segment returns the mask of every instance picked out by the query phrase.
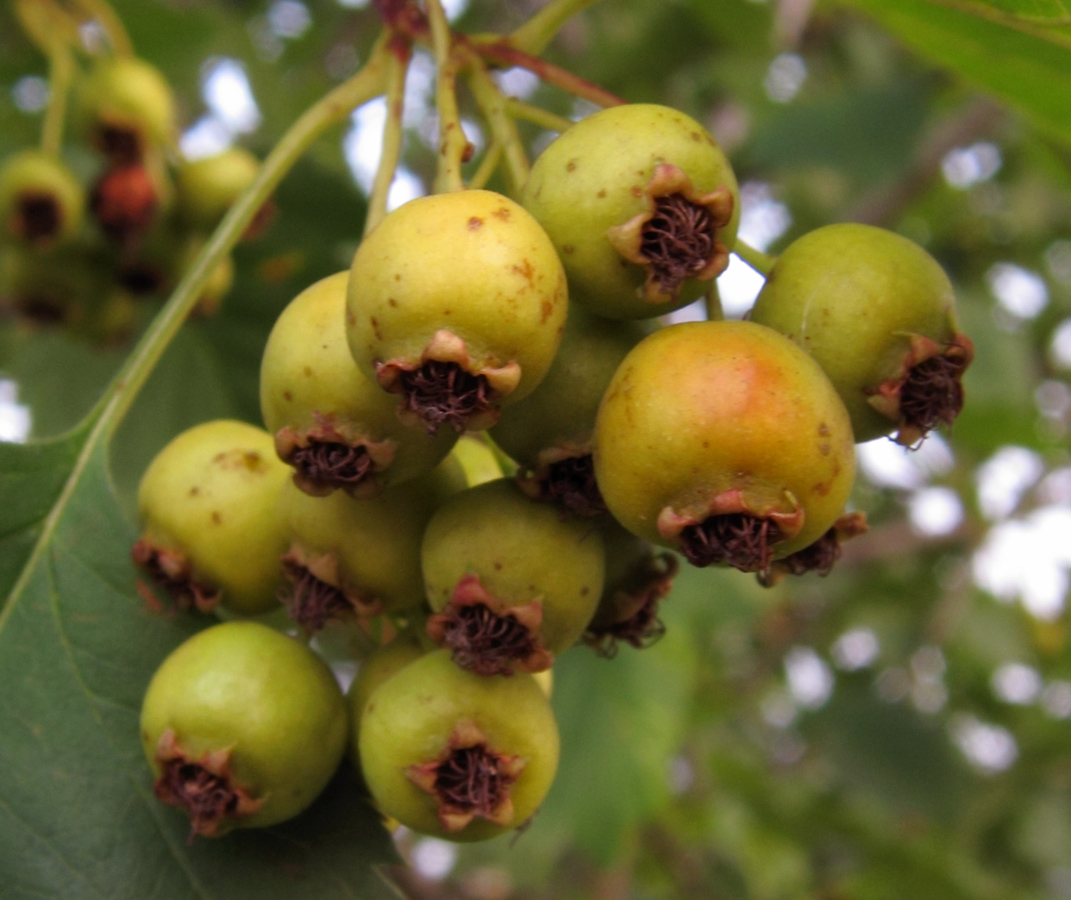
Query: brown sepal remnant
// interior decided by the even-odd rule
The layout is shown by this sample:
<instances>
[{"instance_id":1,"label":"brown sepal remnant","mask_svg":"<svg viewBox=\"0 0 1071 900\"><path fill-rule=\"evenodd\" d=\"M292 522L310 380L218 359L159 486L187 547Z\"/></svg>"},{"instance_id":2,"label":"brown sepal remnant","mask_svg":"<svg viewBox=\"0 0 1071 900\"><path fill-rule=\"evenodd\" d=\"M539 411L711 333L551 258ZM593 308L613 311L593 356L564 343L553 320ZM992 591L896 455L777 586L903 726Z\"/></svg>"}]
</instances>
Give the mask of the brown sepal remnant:
<instances>
[{"instance_id":1,"label":"brown sepal remnant","mask_svg":"<svg viewBox=\"0 0 1071 900\"><path fill-rule=\"evenodd\" d=\"M644 298L653 303L674 302L685 279L712 280L728 266L730 248L718 240L718 233L730 222L735 201L729 188L721 186L708 193L698 193L685 172L674 165L662 163L657 166L644 191L647 210L624 223L608 230L607 235L614 248L625 258L646 268L647 274L643 290Z\"/></svg>"},{"instance_id":2,"label":"brown sepal remnant","mask_svg":"<svg viewBox=\"0 0 1071 900\"><path fill-rule=\"evenodd\" d=\"M612 599L613 616L606 622L598 613L585 631L584 642L593 647L600 656L608 659L616 656L620 641L639 649L650 647L664 635L666 628L658 616L659 604L669 593L679 567L676 557L668 553L652 554L630 578L628 583L617 590Z\"/></svg>"},{"instance_id":3,"label":"brown sepal remnant","mask_svg":"<svg viewBox=\"0 0 1071 900\"><path fill-rule=\"evenodd\" d=\"M451 735L446 752L438 759L408 767L405 774L414 785L436 798L438 819L448 833L458 833L477 817L501 826L509 826L514 816L511 788L527 763L519 756L503 754L490 747L487 738L475 723L466 720L458 724Z\"/></svg>"},{"instance_id":4,"label":"brown sepal remnant","mask_svg":"<svg viewBox=\"0 0 1071 900\"><path fill-rule=\"evenodd\" d=\"M528 473L519 471L516 477L519 486L526 495L536 500L558 503L568 514L581 518L595 518L606 512L607 508L595 478L593 456L589 453L564 457Z\"/></svg>"},{"instance_id":5,"label":"brown sepal remnant","mask_svg":"<svg viewBox=\"0 0 1071 900\"><path fill-rule=\"evenodd\" d=\"M379 493L383 487L377 476L393 462L398 445L392 440L375 441L366 436L354 438L336 427L332 416L314 412L315 426L302 432L288 426L281 428L274 436L276 452L280 459L295 469L293 479L296 486L311 496L327 496L338 488L356 498L366 498Z\"/></svg>"},{"instance_id":6,"label":"brown sepal remnant","mask_svg":"<svg viewBox=\"0 0 1071 900\"><path fill-rule=\"evenodd\" d=\"M28 190L21 192L18 196L11 215L10 227L13 234L26 243L38 249L42 249L50 245L63 230L63 210L57 198L51 192Z\"/></svg>"},{"instance_id":7,"label":"brown sepal remnant","mask_svg":"<svg viewBox=\"0 0 1071 900\"><path fill-rule=\"evenodd\" d=\"M218 836L224 823L253 815L264 806L264 799L251 797L246 789L234 783L230 767L231 750L227 748L207 753L197 758L190 758L179 744L173 731L169 729L160 736L155 753L155 760L161 771L153 786L155 796L163 803L181 808L189 815L191 826L188 842L196 835L211 837Z\"/></svg>"},{"instance_id":8,"label":"brown sepal remnant","mask_svg":"<svg viewBox=\"0 0 1071 900\"><path fill-rule=\"evenodd\" d=\"M427 619L426 631L435 643L451 649L453 661L461 667L481 675L512 675L515 670L537 673L551 667L554 657L543 645L540 633L543 617L542 604L537 598L526 604L508 606L485 589L477 575L471 574L463 577L455 587L451 600L443 610Z\"/></svg>"},{"instance_id":9,"label":"brown sepal remnant","mask_svg":"<svg viewBox=\"0 0 1071 900\"><path fill-rule=\"evenodd\" d=\"M128 243L146 232L155 218L159 200L156 187L147 168L139 163L113 166L103 174L96 184L90 196L90 208L99 225L106 235L121 243Z\"/></svg>"},{"instance_id":10,"label":"brown sepal remnant","mask_svg":"<svg viewBox=\"0 0 1071 900\"><path fill-rule=\"evenodd\" d=\"M775 520L746 513L728 513L711 516L699 523L685 527L679 534L679 546L682 553L692 565L702 568L713 564L727 564L743 572L756 572L766 570L771 564L774 544L783 537Z\"/></svg>"},{"instance_id":11,"label":"brown sepal remnant","mask_svg":"<svg viewBox=\"0 0 1071 900\"><path fill-rule=\"evenodd\" d=\"M956 333L948 343L940 344L924 336L912 334L909 338L910 348L904 360L902 374L879 385L870 395L869 404L898 425L895 442L908 447L916 445L939 423L951 425L962 409L964 402L962 377L974 356L973 344L966 335Z\"/></svg>"},{"instance_id":12,"label":"brown sepal remnant","mask_svg":"<svg viewBox=\"0 0 1071 900\"><path fill-rule=\"evenodd\" d=\"M177 608L184 611L195 609L201 612L209 612L220 602L221 596L219 590L198 581L194 578L188 557L179 551L155 545L149 537L142 537L133 545L131 553L133 562L150 576L154 584L168 593Z\"/></svg>"},{"instance_id":13,"label":"brown sepal remnant","mask_svg":"<svg viewBox=\"0 0 1071 900\"><path fill-rule=\"evenodd\" d=\"M789 575L799 576L813 571L822 577L827 576L841 556L843 543L866 532L868 528L866 512L858 511L842 515L815 543L779 560L774 560L767 569L756 574L758 581L765 587L772 587Z\"/></svg>"},{"instance_id":14,"label":"brown sepal remnant","mask_svg":"<svg viewBox=\"0 0 1071 900\"><path fill-rule=\"evenodd\" d=\"M455 362L428 360L415 369L401 372L399 376L404 409L413 413L423 422L428 433L434 436L444 424L458 433L465 431L472 417L492 409L489 386L485 376L472 374Z\"/></svg>"},{"instance_id":15,"label":"brown sepal remnant","mask_svg":"<svg viewBox=\"0 0 1071 900\"><path fill-rule=\"evenodd\" d=\"M381 612L382 604L373 599L367 599L343 588L339 576L337 555L330 553L312 555L293 548L280 559L284 581L279 591L278 599L285 606L290 617L310 635L323 629L328 622L370 617Z\"/></svg>"}]
</instances>

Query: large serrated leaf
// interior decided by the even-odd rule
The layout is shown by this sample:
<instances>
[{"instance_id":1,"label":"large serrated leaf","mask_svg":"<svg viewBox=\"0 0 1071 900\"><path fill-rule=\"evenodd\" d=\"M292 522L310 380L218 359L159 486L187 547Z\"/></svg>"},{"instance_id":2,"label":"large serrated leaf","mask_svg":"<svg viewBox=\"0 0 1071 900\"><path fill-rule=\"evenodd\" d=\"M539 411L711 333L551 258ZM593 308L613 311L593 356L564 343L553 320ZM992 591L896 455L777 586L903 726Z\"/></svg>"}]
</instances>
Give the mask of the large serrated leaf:
<instances>
[{"instance_id":1,"label":"large serrated leaf","mask_svg":"<svg viewBox=\"0 0 1071 900\"><path fill-rule=\"evenodd\" d=\"M185 817L155 801L137 730L141 699L152 672L169 651L206 622L187 616L161 614L140 601L129 553L135 530L122 514L108 476L104 443L91 441L90 423L65 438L37 445L0 447L5 502L0 510L0 570L10 591L0 624L0 796L0 882L5 900L101 898L234 898L386 898L394 894L377 873L376 865L395 860L390 841L349 770L342 772L318 803L291 823L258 832L240 832L223 839L188 842Z\"/></svg>"}]
</instances>

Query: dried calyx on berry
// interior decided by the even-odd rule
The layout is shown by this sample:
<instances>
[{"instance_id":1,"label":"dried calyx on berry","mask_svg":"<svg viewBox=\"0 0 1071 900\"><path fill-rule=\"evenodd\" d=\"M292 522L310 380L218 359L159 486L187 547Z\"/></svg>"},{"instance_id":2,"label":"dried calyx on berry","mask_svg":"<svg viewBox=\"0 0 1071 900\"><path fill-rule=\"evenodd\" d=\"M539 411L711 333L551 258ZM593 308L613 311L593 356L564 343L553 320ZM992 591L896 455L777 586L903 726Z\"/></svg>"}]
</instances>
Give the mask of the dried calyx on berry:
<instances>
[{"instance_id":1,"label":"dried calyx on berry","mask_svg":"<svg viewBox=\"0 0 1071 900\"><path fill-rule=\"evenodd\" d=\"M468 489L448 499L429 521L422 543L422 564L428 600L434 613L426 626L430 638L451 650L456 664L482 674L509 674L516 670L534 672L549 668L555 656L575 643L592 617L604 584L605 556L600 535L582 520L563 519L555 507L528 499L511 479L499 479Z\"/></svg>"},{"instance_id":2,"label":"dried calyx on berry","mask_svg":"<svg viewBox=\"0 0 1071 900\"><path fill-rule=\"evenodd\" d=\"M349 347L360 370L387 391L398 395L398 414L407 425L432 432L485 429L496 421L502 407L530 393L545 375L558 348L567 313L566 279L553 247L543 230L522 207L500 194L483 190L467 190L414 199L386 216L364 240L355 255L349 278L346 324Z\"/></svg>"}]
</instances>

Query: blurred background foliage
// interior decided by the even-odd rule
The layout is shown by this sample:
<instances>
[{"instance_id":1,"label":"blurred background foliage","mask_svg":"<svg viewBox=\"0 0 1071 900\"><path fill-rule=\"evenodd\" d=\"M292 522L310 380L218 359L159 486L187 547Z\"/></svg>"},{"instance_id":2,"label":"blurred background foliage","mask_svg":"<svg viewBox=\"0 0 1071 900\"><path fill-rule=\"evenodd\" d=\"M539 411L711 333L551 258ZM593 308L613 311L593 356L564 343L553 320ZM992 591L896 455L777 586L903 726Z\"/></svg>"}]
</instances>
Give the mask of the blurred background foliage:
<instances>
[{"instance_id":1,"label":"blurred background foliage","mask_svg":"<svg viewBox=\"0 0 1071 900\"><path fill-rule=\"evenodd\" d=\"M1067 603L1071 554L1071 4L1063 0L603 0L566 25L547 57L631 100L670 103L705 122L730 154L743 188L743 236L773 254L810 228L836 221L863 221L897 230L928 248L956 284L963 326L977 347L965 411L953 429L908 452L884 440L860 447L861 473L853 503L872 523L828 578L807 577L766 590L738 572L683 570L663 612L668 634L648 651L625 647L609 662L576 648L556 665L555 707L563 730L562 768L543 813L519 838L460 848L402 833L397 842L409 865L394 875L413 898L678 898L870 900L1071 899L1071 655ZM277 218L266 236L237 250L238 277L218 316L188 323L153 376L111 448L116 488L129 511L136 481L153 453L181 428L225 415L258 422L257 371L265 336L286 301L314 279L346 267L362 231L369 148L378 142L376 111L365 108L348 127L320 141L279 188ZM376 15L359 0L116 0L138 53L162 69L177 92L190 153L233 140L263 156L302 109L359 66L377 32ZM129 348L17 320L0 317L0 434L8 439L56 434L74 425L101 393ZM37 142L46 88L46 61L21 34L7 6L0 8L0 157ZM410 73L410 125L398 198L428 188L434 168L428 57L421 56ZM542 4L532 1L451 3L457 28L508 31ZM555 89L506 72L506 88L567 117L591 111ZM759 279L736 260L720 282L728 315L742 316ZM95 163L72 135L65 154L86 178ZM139 305L135 333L164 301L151 297ZM524 130L536 153L548 138L534 127Z\"/></svg>"}]
</instances>

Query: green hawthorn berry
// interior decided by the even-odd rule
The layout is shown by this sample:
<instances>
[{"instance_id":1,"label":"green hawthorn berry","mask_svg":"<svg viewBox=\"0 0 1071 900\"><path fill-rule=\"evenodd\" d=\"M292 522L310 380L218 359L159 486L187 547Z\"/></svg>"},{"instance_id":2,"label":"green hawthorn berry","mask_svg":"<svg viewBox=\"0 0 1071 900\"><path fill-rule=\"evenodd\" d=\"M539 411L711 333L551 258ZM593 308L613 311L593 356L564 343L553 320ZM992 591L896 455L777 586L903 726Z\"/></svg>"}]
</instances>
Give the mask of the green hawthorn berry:
<instances>
[{"instance_id":1,"label":"green hawthorn berry","mask_svg":"<svg viewBox=\"0 0 1071 900\"><path fill-rule=\"evenodd\" d=\"M510 678L486 678L456 667L446 651L435 651L415 660L380 685L367 700L361 721L359 751L362 772L379 810L417 832L455 841L476 841L491 838L525 824L539 809L557 771L560 735L546 694L532 676L521 672Z\"/></svg>"},{"instance_id":2,"label":"green hawthorn berry","mask_svg":"<svg viewBox=\"0 0 1071 900\"><path fill-rule=\"evenodd\" d=\"M665 628L658 616L660 603L669 593L678 568L677 558L672 554L658 550L649 542L630 533L610 517L605 517L598 522L606 552L607 566L605 586L594 616L585 631L584 640L601 655L610 658L616 655L618 644L623 642L637 648L649 647L664 634Z\"/></svg>"},{"instance_id":3,"label":"green hawthorn berry","mask_svg":"<svg viewBox=\"0 0 1071 900\"><path fill-rule=\"evenodd\" d=\"M308 807L329 782L344 754L348 730L347 707L338 685L326 664L302 643L256 622L229 622L213 626L189 638L166 658L151 680L141 708L141 741L155 776L154 793L163 802L183 809L190 817L191 835L220 836L235 828L265 827L290 819Z\"/></svg>"},{"instance_id":4,"label":"green hawthorn berry","mask_svg":"<svg viewBox=\"0 0 1071 900\"><path fill-rule=\"evenodd\" d=\"M856 440L861 443L896 431L895 441L913 446L939 423L951 424L964 404L961 378L973 355L972 342L958 330L952 284L938 263L921 247L893 232L867 225L845 223L821 227L794 241L776 262L748 318L773 328L793 339L820 364L840 394L850 414Z\"/></svg>"},{"instance_id":5,"label":"green hawthorn berry","mask_svg":"<svg viewBox=\"0 0 1071 900\"><path fill-rule=\"evenodd\" d=\"M650 323L607 320L575 307L570 312L560 347L547 376L530 395L503 410L501 418L488 432L498 446L521 465L517 480L524 491L534 498L557 502L572 514L590 518L606 511L595 480L591 456L591 441L598 404L618 365L632 347L654 328Z\"/></svg>"},{"instance_id":6,"label":"green hawthorn berry","mask_svg":"<svg viewBox=\"0 0 1071 900\"><path fill-rule=\"evenodd\" d=\"M377 647L360 660L357 674L346 695L349 713L350 733L349 749L354 763L359 769L360 761L358 748L361 720L365 705L372 694L379 686L414 661L424 656L427 651L414 636L400 635L387 644Z\"/></svg>"},{"instance_id":7,"label":"green hawthorn berry","mask_svg":"<svg viewBox=\"0 0 1071 900\"><path fill-rule=\"evenodd\" d=\"M566 281L552 243L537 223L522 207L500 194L483 190L467 190L414 199L386 216L363 241L354 257L349 281L346 320L350 349L360 369L388 391L401 394L400 412L407 424L420 425L433 432L443 425L456 431L484 429L494 422L502 405L528 395L546 374L558 346L567 311Z\"/></svg>"},{"instance_id":8,"label":"green hawthorn berry","mask_svg":"<svg viewBox=\"0 0 1071 900\"><path fill-rule=\"evenodd\" d=\"M603 588L605 565L601 536L582 520L563 520L555 506L533 501L523 494L512 479L498 479L458 493L443 503L429 522L424 535L421 557L428 602L435 613L427 623L428 634L435 642L450 649L457 664L481 674L509 674L516 669L533 672L548 668L556 655L573 646L592 617Z\"/></svg>"},{"instance_id":9,"label":"green hawthorn berry","mask_svg":"<svg viewBox=\"0 0 1071 900\"><path fill-rule=\"evenodd\" d=\"M356 499L341 491L323 497L311 496L287 482L280 495L280 511L289 528L290 544L283 560L287 583L282 598L292 617L310 632L320 630L328 621L386 613L397 614L421 605L425 594L420 568L420 549L424 528L438 505L447 497L466 486L460 466L448 459L432 472L371 497Z\"/></svg>"},{"instance_id":10,"label":"green hawthorn berry","mask_svg":"<svg viewBox=\"0 0 1071 900\"><path fill-rule=\"evenodd\" d=\"M79 86L79 113L89 133L90 141L103 153L115 162L130 163L140 160L151 147L168 148L174 145L177 132L174 97L168 82L161 72L145 60L128 56L97 59L88 75Z\"/></svg>"},{"instance_id":11,"label":"green hawthorn berry","mask_svg":"<svg viewBox=\"0 0 1071 900\"><path fill-rule=\"evenodd\" d=\"M726 563L744 571L764 571L774 561L813 543L831 527L844 508L854 480L855 464L852 432L845 406L815 360L775 330L749 322L716 321L668 326L645 339L625 358L606 392L596 423L594 451L596 477L611 514L631 532L652 542L680 551L695 565Z\"/></svg>"},{"instance_id":12,"label":"green hawthorn berry","mask_svg":"<svg viewBox=\"0 0 1071 900\"><path fill-rule=\"evenodd\" d=\"M350 273L342 272L316 282L297 296L279 316L266 343L260 374L261 409L267 429L273 433L280 458L294 468L295 484L310 494L325 495L339 488L356 497L369 497L388 486L410 480L433 469L450 451L458 436L447 429L435 435L405 426L397 416L397 401L359 370L348 349L345 328L346 287Z\"/></svg>"},{"instance_id":13,"label":"green hawthorn berry","mask_svg":"<svg viewBox=\"0 0 1071 900\"><path fill-rule=\"evenodd\" d=\"M260 170L260 160L246 149L232 147L217 154L182 164L176 174L176 201L178 213L189 226L205 232L213 230L238 197L254 181Z\"/></svg>"},{"instance_id":14,"label":"green hawthorn berry","mask_svg":"<svg viewBox=\"0 0 1071 900\"><path fill-rule=\"evenodd\" d=\"M68 239L78 231L83 220L85 197L82 186L66 166L57 158L38 150L25 150L7 158L0 165L0 237L15 241L38 250L48 249Z\"/></svg>"},{"instance_id":15,"label":"green hawthorn berry","mask_svg":"<svg viewBox=\"0 0 1071 900\"><path fill-rule=\"evenodd\" d=\"M689 304L707 293L712 280L725 268L734 243L739 215L738 184L723 151L702 125L677 110L654 104L632 104L604 109L584 119L560 135L536 160L524 189L522 203L548 232L566 268L571 300L604 316L631 319L657 316Z\"/></svg>"},{"instance_id":16,"label":"green hawthorn berry","mask_svg":"<svg viewBox=\"0 0 1071 900\"><path fill-rule=\"evenodd\" d=\"M144 532L133 548L133 559L183 606L207 609L219 602L229 611L240 614L258 614L276 607L281 578L280 558L287 546L286 522L277 510L279 493L289 471L276 457L271 436L263 430L238 421L214 420L183 431L157 454L139 482L138 505Z\"/></svg>"}]
</instances>

